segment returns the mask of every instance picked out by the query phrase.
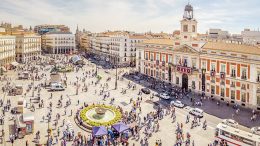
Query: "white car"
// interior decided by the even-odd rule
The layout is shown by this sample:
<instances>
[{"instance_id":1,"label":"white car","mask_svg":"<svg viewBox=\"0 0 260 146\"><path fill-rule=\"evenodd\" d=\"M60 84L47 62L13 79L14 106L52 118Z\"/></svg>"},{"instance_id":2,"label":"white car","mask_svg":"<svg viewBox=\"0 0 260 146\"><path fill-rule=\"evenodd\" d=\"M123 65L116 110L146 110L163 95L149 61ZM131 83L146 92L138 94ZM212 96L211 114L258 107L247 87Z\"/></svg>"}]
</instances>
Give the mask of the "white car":
<instances>
[{"instance_id":1,"label":"white car","mask_svg":"<svg viewBox=\"0 0 260 146\"><path fill-rule=\"evenodd\" d=\"M260 135L260 127L253 127L252 129L251 127L251 132L255 134Z\"/></svg>"},{"instance_id":2,"label":"white car","mask_svg":"<svg viewBox=\"0 0 260 146\"><path fill-rule=\"evenodd\" d=\"M167 100L170 99L170 96L165 93L161 93L160 92L159 97Z\"/></svg>"},{"instance_id":3,"label":"white car","mask_svg":"<svg viewBox=\"0 0 260 146\"><path fill-rule=\"evenodd\" d=\"M177 100L175 101L171 101L171 105L173 105L177 107L182 108L184 107L184 105L181 101Z\"/></svg>"},{"instance_id":4,"label":"white car","mask_svg":"<svg viewBox=\"0 0 260 146\"><path fill-rule=\"evenodd\" d=\"M200 118L204 117L203 116L203 110L198 108L191 108L189 112L191 114Z\"/></svg>"},{"instance_id":5,"label":"white car","mask_svg":"<svg viewBox=\"0 0 260 146\"><path fill-rule=\"evenodd\" d=\"M51 86L51 91L61 91L65 90L65 89L62 84L58 83L52 83Z\"/></svg>"},{"instance_id":6,"label":"white car","mask_svg":"<svg viewBox=\"0 0 260 146\"><path fill-rule=\"evenodd\" d=\"M235 120L229 119L225 119L221 122L224 124L228 125L232 127L238 128L238 124Z\"/></svg>"}]
</instances>

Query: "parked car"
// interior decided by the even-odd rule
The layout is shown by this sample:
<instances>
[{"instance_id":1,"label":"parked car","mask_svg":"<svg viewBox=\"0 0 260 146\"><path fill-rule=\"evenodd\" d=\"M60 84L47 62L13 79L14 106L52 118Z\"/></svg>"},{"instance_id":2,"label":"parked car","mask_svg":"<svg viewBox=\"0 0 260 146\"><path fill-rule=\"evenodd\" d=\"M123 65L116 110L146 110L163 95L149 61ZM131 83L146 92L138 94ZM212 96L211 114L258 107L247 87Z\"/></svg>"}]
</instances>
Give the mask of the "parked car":
<instances>
[{"instance_id":1,"label":"parked car","mask_svg":"<svg viewBox=\"0 0 260 146\"><path fill-rule=\"evenodd\" d=\"M150 89L146 88L142 88L141 91L146 94L150 94Z\"/></svg>"},{"instance_id":2,"label":"parked car","mask_svg":"<svg viewBox=\"0 0 260 146\"><path fill-rule=\"evenodd\" d=\"M181 101L177 100L176 101L172 101L171 104L172 105L177 106L175 107L183 108L185 106Z\"/></svg>"},{"instance_id":3,"label":"parked car","mask_svg":"<svg viewBox=\"0 0 260 146\"><path fill-rule=\"evenodd\" d=\"M260 127L253 127L252 129L251 127L251 132L255 134L260 135Z\"/></svg>"},{"instance_id":4,"label":"parked car","mask_svg":"<svg viewBox=\"0 0 260 146\"><path fill-rule=\"evenodd\" d=\"M51 86L51 91L61 91L65 90L65 89L62 84L58 83L52 83Z\"/></svg>"},{"instance_id":5,"label":"parked car","mask_svg":"<svg viewBox=\"0 0 260 146\"><path fill-rule=\"evenodd\" d=\"M232 127L238 128L238 124L235 120L229 119L225 119L221 122L224 124L228 125Z\"/></svg>"},{"instance_id":6,"label":"parked car","mask_svg":"<svg viewBox=\"0 0 260 146\"><path fill-rule=\"evenodd\" d=\"M195 116L199 116L197 117L201 118L203 117L203 110L198 108L191 108L189 112L191 114Z\"/></svg>"},{"instance_id":7,"label":"parked car","mask_svg":"<svg viewBox=\"0 0 260 146\"><path fill-rule=\"evenodd\" d=\"M164 93L160 93L159 96L160 98L165 99L167 100L171 98L168 94Z\"/></svg>"}]
</instances>

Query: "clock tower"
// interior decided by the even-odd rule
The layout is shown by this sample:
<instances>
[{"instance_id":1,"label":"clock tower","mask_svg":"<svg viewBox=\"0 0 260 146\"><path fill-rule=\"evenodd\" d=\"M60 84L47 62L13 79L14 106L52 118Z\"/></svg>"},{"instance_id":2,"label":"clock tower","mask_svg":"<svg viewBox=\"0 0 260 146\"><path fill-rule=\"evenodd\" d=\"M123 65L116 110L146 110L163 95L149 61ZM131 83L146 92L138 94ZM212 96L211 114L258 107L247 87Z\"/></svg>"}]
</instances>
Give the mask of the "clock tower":
<instances>
[{"instance_id":1,"label":"clock tower","mask_svg":"<svg viewBox=\"0 0 260 146\"><path fill-rule=\"evenodd\" d=\"M194 37L195 39L197 36L197 22L195 18L194 20L193 8L189 3L185 6L183 18L181 21L181 40L185 42L190 41L192 41Z\"/></svg>"}]
</instances>

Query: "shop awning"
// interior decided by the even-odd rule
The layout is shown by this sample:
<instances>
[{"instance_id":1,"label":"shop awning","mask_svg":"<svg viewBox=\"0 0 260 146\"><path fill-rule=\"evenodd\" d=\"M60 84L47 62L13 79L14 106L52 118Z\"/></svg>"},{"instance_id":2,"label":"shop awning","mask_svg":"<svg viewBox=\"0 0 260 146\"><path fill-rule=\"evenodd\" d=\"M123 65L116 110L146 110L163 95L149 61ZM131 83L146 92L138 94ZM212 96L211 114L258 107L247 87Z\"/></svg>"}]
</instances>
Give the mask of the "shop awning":
<instances>
[{"instance_id":1,"label":"shop awning","mask_svg":"<svg viewBox=\"0 0 260 146\"><path fill-rule=\"evenodd\" d=\"M12 62L11 65L16 66L18 66L20 64L16 62Z\"/></svg>"}]
</instances>

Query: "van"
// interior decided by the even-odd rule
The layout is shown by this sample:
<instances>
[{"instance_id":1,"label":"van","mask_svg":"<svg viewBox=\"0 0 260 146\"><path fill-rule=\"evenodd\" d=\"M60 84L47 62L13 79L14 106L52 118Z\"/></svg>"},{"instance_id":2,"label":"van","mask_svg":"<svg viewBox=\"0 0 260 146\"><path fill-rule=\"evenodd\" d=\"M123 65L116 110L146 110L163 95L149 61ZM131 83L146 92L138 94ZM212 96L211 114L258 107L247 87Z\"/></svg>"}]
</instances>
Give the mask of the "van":
<instances>
[{"instance_id":1,"label":"van","mask_svg":"<svg viewBox=\"0 0 260 146\"><path fill-rule=\"evenodd\" d=\"M51 86L51 91L62 91L66 89L61 85L63 84L57 83L52 83Z\"/></svg>"},{"instance_id":2,"label":"van","mask_svg":"<svg viewBox=\"0 0 260 146\"><path fill-rule=\"evenodd\" d=\"M200 118L204 117L203 116L203 110L198 108L192 108L189 113Z\"/></svg>"}]
</instances>

